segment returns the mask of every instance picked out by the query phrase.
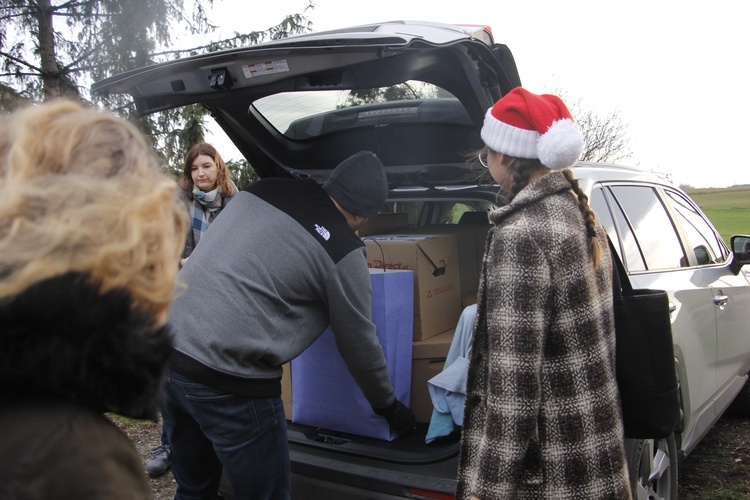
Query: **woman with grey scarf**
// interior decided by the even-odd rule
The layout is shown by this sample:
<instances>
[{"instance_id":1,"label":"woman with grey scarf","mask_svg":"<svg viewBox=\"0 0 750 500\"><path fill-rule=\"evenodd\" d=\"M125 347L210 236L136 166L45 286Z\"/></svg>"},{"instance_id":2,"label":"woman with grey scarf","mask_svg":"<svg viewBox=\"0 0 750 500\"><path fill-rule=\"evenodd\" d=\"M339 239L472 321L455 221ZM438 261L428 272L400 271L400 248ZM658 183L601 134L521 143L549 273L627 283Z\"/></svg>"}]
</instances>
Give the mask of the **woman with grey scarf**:
<instances>
[{"instance_id":1,"label":"woman with grey scarf","mask_svg":"<svg viewBox=\"0 0 750 500\"><path fill-rule=\"evenodd\" d=\"M239 191L231 178L227 166L218 152L211 144L201 142L192 146L186 156L183 168L183 176L179 183L179 196L188 206L190 224L188 229L180 267L184 265L202 236L221 211ZM151 457L146 465L146 471L152 477L159 477L171 467L171 450L163 430L160 445L150 451Z\"/></svg>"},{"instance_id":2,"label":"woman with grey scarf","mask_svg":"<svg viewBox=\"0 0 750 500\"><path fill-rule=\"evenodd\" d=\"M191 227L187 235L182 264L190 255L210 224L233 197L238 190L236 186L231 179L227 166L218 152L211 144L202 142L193 145L186 156L183 171L183 176L179 184L181 189L180 195L189 205L190 223Z\"/></svg>"}]
</instances>

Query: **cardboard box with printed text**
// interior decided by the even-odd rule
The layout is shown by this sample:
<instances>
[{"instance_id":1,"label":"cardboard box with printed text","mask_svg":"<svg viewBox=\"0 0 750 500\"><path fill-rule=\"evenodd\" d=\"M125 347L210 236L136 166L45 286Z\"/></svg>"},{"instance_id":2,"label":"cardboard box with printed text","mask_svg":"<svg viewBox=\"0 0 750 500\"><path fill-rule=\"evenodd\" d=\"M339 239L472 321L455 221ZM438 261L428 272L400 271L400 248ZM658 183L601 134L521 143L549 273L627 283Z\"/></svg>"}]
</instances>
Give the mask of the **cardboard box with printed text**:
<instances>
[{"instance_id":1,"label":"cardboard box with printed text","mask_svg":"<svg viewBox=\"0 0 750 500\"><path fill-rule=\"evenodd\" d=\"M434 336L455 326L461 311L461 300L458 255L455 236L450 234L389 234L372 236L364 239L368 256L368 267L375 269L397 269L414 271L415 282L414 291L414 310L415 314L414 331L414 340L423 340Z\"/></svg>"}]
</instances>

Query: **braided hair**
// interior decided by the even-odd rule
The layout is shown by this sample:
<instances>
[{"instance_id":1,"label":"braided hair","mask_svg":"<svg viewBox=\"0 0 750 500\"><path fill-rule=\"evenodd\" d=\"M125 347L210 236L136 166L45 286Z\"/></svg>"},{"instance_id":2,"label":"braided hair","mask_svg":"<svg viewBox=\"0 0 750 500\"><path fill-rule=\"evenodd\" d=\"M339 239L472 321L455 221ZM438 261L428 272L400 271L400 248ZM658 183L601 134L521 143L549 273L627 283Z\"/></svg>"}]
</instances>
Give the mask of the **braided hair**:
<instances>
[{"instance_id":1,"label":"braided hair","mask_svg":"<svg viewBox=\"0 0 750 500\"><path fill-rule=\"evenodd\" d=\"M588 202L588 197L583 191L570 170L566 168L562 171L577 199L579 209L584 219L587 233L590 259L594 267L598 267L601 261L602 250L596 233L596 216ZM537 159L528 159L513 157L505 155L505 166L512 172L513 183L509 197L509 202L527 185L532 174L539 171L547 172L551 171Z\"/></svg>"},{"instance_id":2,"label":"braided hair","mask_svg":"<svg viewBox=\"0 0 750 500\"><path fill-rule=\"evenodd\" d=\"M588 197L580 187L579 182L574 177L570 169L564 169L563 173L570 184L578 200L578 206L584 218L588 237L590 260L596 268L601 263L602 248L597 238L596 225L596 216L588 202Z\"/></svg>"}]
</instances>

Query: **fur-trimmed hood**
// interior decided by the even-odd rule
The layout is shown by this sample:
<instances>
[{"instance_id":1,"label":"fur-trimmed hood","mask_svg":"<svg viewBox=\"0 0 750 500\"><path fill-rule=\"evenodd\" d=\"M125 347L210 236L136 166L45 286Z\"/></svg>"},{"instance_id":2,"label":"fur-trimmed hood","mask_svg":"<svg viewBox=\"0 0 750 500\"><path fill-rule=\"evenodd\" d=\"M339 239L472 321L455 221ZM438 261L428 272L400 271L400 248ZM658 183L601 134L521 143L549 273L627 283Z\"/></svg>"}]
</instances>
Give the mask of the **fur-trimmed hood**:
<instances>
[{"instance_id":1,"label":"fur-trimmed hood","mask_svg":"<svg viewBox=\"0 0 750 500\"><path fill-rule=\"evenodd\" d=\"M156 418L164 369L172 347L171 336L165 327L153 330L152 319L133 307L132 298L126 290L114 290L103 294L83 274L70 273L35 284L13 300L0 302L0 405L19 397L64 398L87 406L97 411L115 412L133 418Z\"/></svg>"}]
</instances>

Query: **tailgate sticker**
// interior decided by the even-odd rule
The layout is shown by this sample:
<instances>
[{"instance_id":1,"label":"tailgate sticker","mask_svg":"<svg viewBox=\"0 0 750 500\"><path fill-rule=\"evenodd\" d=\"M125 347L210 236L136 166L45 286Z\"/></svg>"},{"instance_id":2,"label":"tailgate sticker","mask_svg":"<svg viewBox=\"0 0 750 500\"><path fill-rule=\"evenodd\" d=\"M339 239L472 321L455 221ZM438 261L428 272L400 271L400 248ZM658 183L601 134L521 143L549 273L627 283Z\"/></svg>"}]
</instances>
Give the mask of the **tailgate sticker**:
<instances>
[{"instance_id":1,"label":"tailgate sticker","mask_svg":"<svg viewBox=\"0 0 750 500\"><path fill-rule=\"evenodd\" d=\"M288 72L289 70L288 64L286 60L278 60L276 61L268 61L259 63L244 65L242 69L246 78L252 78L260 76L284 72Z\"/></svg>"}]
</instances>

